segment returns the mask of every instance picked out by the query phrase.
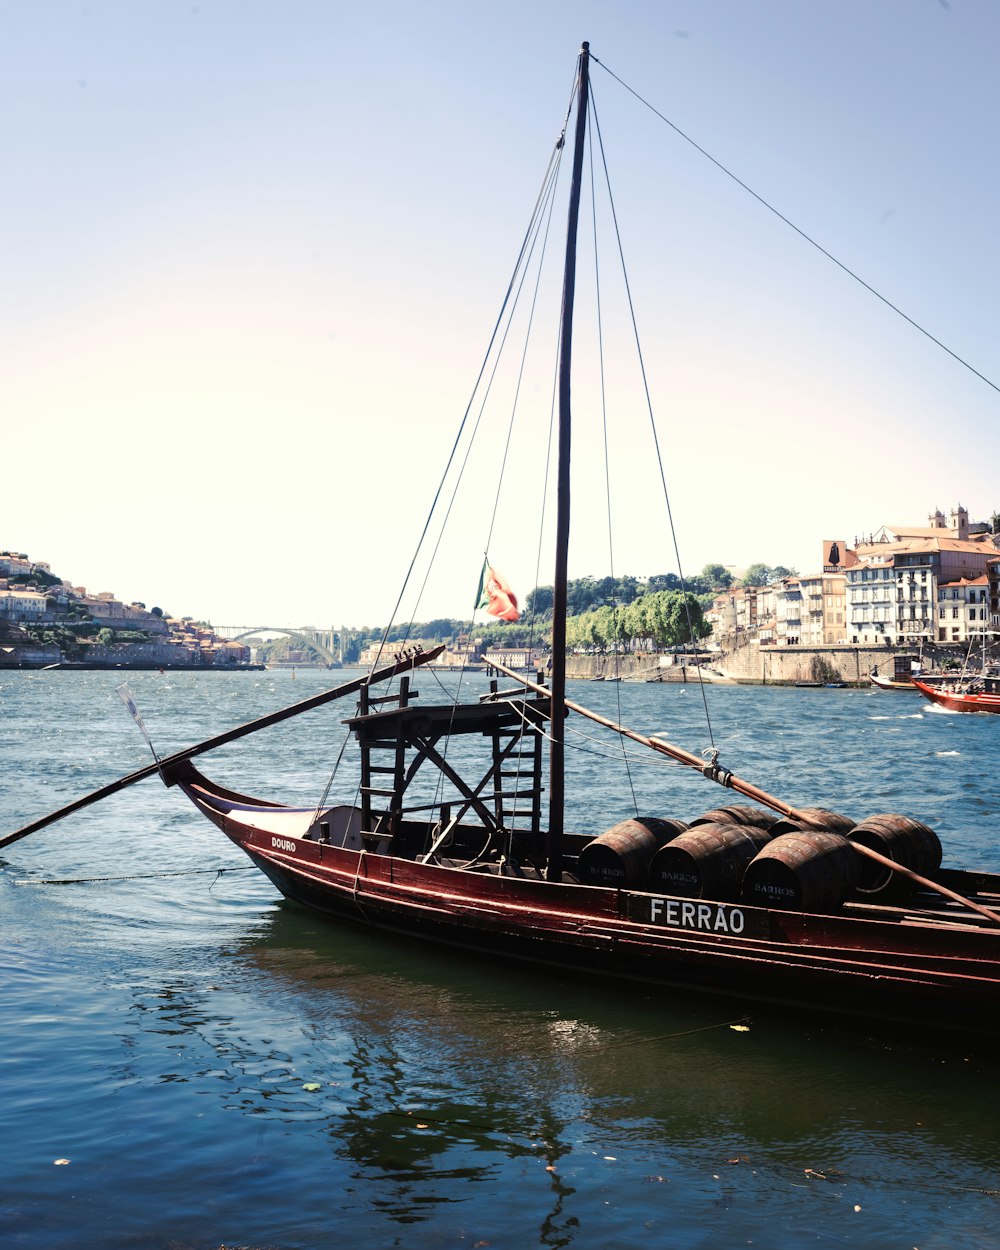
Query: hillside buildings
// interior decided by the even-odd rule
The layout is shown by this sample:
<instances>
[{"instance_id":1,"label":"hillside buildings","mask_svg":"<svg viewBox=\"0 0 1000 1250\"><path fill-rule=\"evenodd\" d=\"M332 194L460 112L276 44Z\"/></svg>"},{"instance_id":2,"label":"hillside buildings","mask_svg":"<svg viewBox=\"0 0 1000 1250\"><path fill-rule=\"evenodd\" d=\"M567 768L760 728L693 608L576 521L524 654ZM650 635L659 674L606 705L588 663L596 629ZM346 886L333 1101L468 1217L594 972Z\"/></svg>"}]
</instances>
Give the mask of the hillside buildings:
<instances>
[{"instance_id":1,"label":"hillside buildings","mask_svg":"<svg viewBox=\"0 0 1000 1250\"><path fill-rule=\"evenodd\" d=\"M856 538L852 548L841 542L824 542L822 572L785 578L771 586L736 588L718 597L708 614L716 644L728 651L745 645L802 647L841 646L918 647L923 644L964 645L1000 630L1000 536L984 524L970 524L967 510L959 504L946 518L940 510L933 511L924 527L884 525L866 537Z\"/></svg>"},{"instance_id":2,"label":"hillside buildings","mask_svg":"<svg viewBox=\"0 0 1000 1250\"><path fill-rule=\"evenodd\" d=\"M0 665L20 667L68 663L87 666L164 667L245 667L251 659L248 646L216 636L210 627L185 619L168 618L158 609L149 612L143 603L123 603L112 592L89 593L85 587L73 586L53 575L47 563L31 561L26 554L4 551L0 553Z\"/></svg>"}]
</instances>

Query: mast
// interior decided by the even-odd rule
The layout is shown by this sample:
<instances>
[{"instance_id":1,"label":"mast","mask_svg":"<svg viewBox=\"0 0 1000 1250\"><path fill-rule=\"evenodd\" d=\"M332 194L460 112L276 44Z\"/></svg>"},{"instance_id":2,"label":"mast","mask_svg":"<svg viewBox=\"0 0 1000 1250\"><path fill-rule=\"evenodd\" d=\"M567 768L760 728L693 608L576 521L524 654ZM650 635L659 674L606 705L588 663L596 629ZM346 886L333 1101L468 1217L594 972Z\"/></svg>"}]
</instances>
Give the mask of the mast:
<instances>
[{"instance_id":1,"label":"mast","mask_svg":"<svg viewBox=\"0 0 1000 1250\"><path fill-rule=\"evenodd\" d=\"M567 580L570 514L571 380L572 335L576 269L576 248L589 91L589 43L583 42L579 56L576 129L569 204L560 335L559 380L559 415L556 542L553 605L550 747L550 805L546 852L546 880L560 881L562 873L562 840L564 821L565 691Z\"/></svg>"}]
</instances>

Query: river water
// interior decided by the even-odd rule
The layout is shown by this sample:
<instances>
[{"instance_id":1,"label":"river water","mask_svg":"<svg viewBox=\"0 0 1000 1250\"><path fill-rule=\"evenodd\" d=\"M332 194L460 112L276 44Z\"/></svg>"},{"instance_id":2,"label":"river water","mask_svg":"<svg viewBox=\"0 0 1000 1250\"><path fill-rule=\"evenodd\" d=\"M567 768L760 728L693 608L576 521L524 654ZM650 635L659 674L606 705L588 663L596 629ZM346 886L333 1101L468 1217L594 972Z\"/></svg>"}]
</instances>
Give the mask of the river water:
<instances>
[{"instance_id":1,"label":"river water","mask_svg":"<svg viewBox=\"0 0 1000 1250\"><path fill-rule=\"evenodd\" d=\"M180 797L153 778L0 851L0 1246L34 1250L367 1247L572 1247L583 1250L857 1247L866 1250L994 1250L1000 1246L999 1113L994 1057L916 1030L884 1034L704 997L614 985L478 961L323 921L280 900L266 880ZM843 690L711 687L707 692L715 743L727 768L794 803L823 805L855 816L897 810L938 828L950 866L995 867L1000 784L994 766L1000 718L938 714L915 695ZM0 672L0 833L14 828L149 761L108 673ZM300 669L297 673L132 673L129 681L157 748L166 754L350 677ZM343 704L332 705L203 757L203 770L238 789L288 801L318 802L341 744ZM692 751L710 745L696 686L571 683L570 696L643 732L660 732ZM570 827L597 832L633 813L616 742L584 724L569 783ZM726 800L726 793L676 766L636 754L628 761L639 812L689 818ZM422 701L432 701L437 678L417 674ZM337 781L353 784L349 753Z\"/></svg>"}]
</instances>

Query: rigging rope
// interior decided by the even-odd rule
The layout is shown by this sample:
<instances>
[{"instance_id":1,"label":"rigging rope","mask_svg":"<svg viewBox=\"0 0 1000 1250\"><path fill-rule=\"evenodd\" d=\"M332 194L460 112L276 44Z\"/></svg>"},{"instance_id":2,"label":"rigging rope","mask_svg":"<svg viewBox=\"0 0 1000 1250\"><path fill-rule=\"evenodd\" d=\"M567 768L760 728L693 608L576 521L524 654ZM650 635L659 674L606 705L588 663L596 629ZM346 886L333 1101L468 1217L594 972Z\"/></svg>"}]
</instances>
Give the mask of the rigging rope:
<instances>
[{"instance_id":1,"label":"rigging rope","mask_svg":"<svg viewBox=\"0 0 1000 1250\"><path fill-rule=\"evenodd\" d=\"M594 122L604 173L610 211L612 218L637 355L643 386L660 479L679 579L681 584L682 602L687 623L689 639L694 643L695 637L691 616L690 606L666 479L660 443L655 421L644 356L639 335L632 294L624 253L601 130L596 109L596 103L592 103ZM706 686L699 668L698 681L710 742L715 745L706 691Z\"/></svg>"},{"instance_id":2,"label":"rigging rope","mask_svg":"<svg viewBox=\"0 0 1000 1250\"><path fill-rule=\"evenodd\" d=\"M515 262L488 345L444 468L414 550L395 604L379 644L379 650L373 667L377 664L397 616L433 518L459 448L472 407L488 365L530 242L536 237L538 218L545 201L545 192L551 178L553 166L558 166L562 143L561 135L549 157L549 163Z\"/></svg>"},{"instance_id":3,"label":"rigging rope","mask_svg":"<svg viewBox=\"0 0 1000 1250\"><path fill-rule=\"evenodd\" d=\"M616 678L619 674L619 642L617 588L614 570L614 550L606 382L601 293L601 286L594 170L592 128L587 128L588 158L591 189L591 207L594 262L599 380L608 536L609 563L612 591L612 625ZM638 803L623 734L619 736L634 811L638 816ZM620 684L616 686L617 721L623 722ZM589 97L589 111L596 122L596 104L591 90Z\"/></svg>"},{"instance_id":4,"label":"rigging rope","mask_svg":"<svg viewBox=\"0 0 1000 1250\"><path fill-rule=\"evenodd\" d=\"M705 149L591 53L591 61L597 64L638 101L750 196L892 311L995 391L1000 392L1000 386L978 370L866 281L801 228Z\"/></svg>"}]
</instances>

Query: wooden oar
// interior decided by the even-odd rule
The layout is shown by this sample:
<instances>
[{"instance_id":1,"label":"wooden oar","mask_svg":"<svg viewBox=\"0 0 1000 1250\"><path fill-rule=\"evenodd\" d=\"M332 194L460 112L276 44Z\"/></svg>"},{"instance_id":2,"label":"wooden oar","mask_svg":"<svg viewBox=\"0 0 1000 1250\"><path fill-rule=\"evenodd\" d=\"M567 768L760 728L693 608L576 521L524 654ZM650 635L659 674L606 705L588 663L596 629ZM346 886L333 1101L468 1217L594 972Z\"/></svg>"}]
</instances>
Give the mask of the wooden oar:
<instances>
[{"instance_id":1,"label":"wooden oar","mask_svg":"<svg viewBox=\"0 0 1000 1250\"><path fill-rule=\"evenodd\" d=\"M708 778L791 818L816 828L822 828L822 819L790 805L720 767L661 739L640 734L570 700L565 700L566 708L698 771ZM1000 924L1000 914L940 884L918 874L867 846L852 841L851 845L861 855L901 874L920 886L931 890L980 914L994 923ZM492 666L537 693L548 696L551 691L493 660Z\"/></svg>"},{"instance_id":2,"label":"wooden oar","mask_svg":"<svg viewBox=\"0 0 1000 1250\"><path fill-rule=\"evenodd\" d=\"M394 664L227 731L167 757L85 795L13 832L0 838L1 849L87 806L110 796L178 762L206 752L327 703L359 691L362 687L388 679L432 660L444 651L444 644L427 651L415 651Z\"/></svg>"}]
</instances>

